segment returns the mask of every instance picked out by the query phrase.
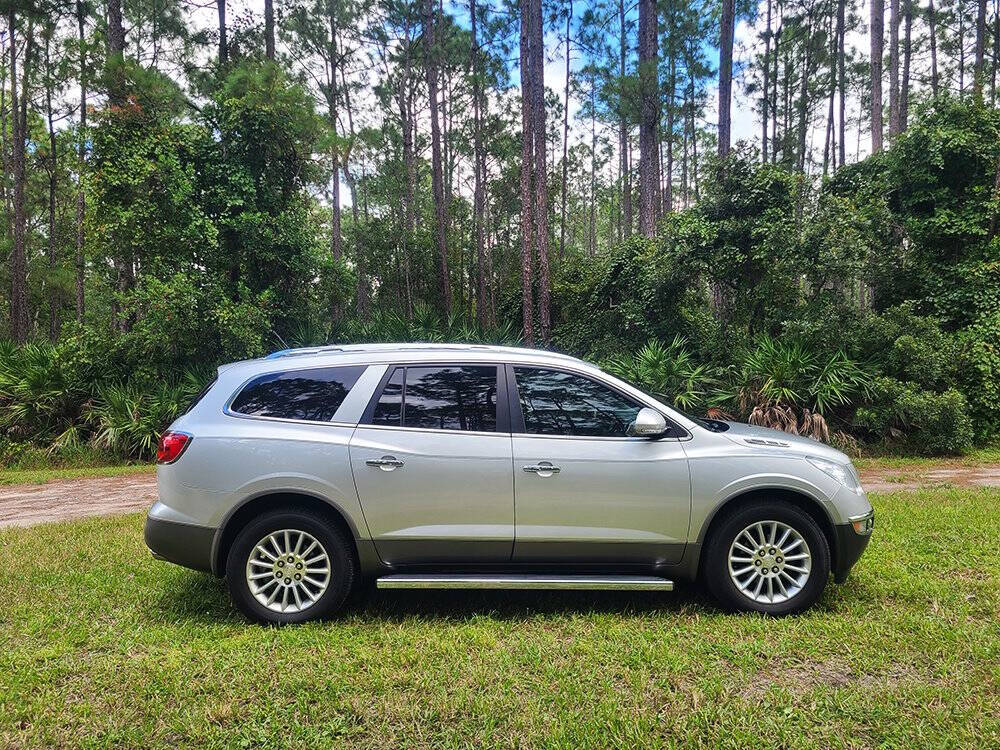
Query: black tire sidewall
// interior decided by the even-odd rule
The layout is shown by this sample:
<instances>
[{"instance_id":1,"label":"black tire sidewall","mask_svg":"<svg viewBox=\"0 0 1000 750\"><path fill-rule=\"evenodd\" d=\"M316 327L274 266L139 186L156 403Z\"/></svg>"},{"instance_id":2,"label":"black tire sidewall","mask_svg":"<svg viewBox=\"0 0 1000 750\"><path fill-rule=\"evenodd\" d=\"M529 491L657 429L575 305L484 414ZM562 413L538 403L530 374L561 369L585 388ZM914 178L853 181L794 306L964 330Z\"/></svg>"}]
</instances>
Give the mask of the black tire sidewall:
<instances>
[{"instance_id":1,"label":"black tire sidewall","mask_svg":"<svg viewBox=\"0 0 1000 750\"><path fill-rule=\"evenodd\" d=\"M324 618L339 610L353 588L357 573L357 566L351 543L342 532L322 517L312 512L303 510L281 510L268 513L252 521L238 533L228 553L226 567L227 586L234 604L251 620L264 624L291 624ZM295 529L307 532L317 539L327 552L331 566L331 580L327 589L316 603L301 612L287 613L273 612L259 603L250 591L245 574L246 563L255 545L268 534L281 529Z\"/></svg>"},{"instance_id":2,"label":"black tire sidewall","mask_svg":"<svg viewBox=\"0 0 1000 750\"><path fill-rule=\"evenodd\" d=\"M756 612L774 616L781 616L799 613L811 607L820 597L827 584L831 567L829 543L817 523L808 513L786 502L776 501L763 501L743 508L727 516L713 532L706 549L703 572L705 581L710 591L723 606L732 611ZM728 566L729 549L737 534L752 523L769 520L778 521L789 525L801 534L808 545L812 559L812 567L805 587L788 601L774 604L766 604L753 601L740 592L729 575Z\"/></svg>"}]
</instances>

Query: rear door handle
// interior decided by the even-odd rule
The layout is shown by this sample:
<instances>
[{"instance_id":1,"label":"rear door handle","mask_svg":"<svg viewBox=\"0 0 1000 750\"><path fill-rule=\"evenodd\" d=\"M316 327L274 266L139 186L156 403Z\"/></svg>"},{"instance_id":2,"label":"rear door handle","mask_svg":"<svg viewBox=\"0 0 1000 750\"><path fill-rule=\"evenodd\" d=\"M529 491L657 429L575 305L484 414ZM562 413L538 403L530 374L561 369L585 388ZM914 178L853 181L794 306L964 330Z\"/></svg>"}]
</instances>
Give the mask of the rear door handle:
<instances>
[{"instance_id":1,"label":"rear door handle","mask_svg":"<svg viewBox=\"0 0 1000 750\"><path fill-rule=\"evenodd\" d=\"M551 463L544 461L534 465L527 465L522 467L523 471L530 473L534 473L540 476L546 477L560 472L561 471L560 467L552 465Z\"/></svg>"},{"instance_id":2,"label":"rear door handle","mask_svg":"<svg viewBox=\"0 0 1000 750\"><path fill-rule=\"evenodd\" d=\"M391 471L397 468L404 466L404 462L390 455L389 455L376 459L369 459L365 461L366 465L378 468L384 471Z\"/></svg>"}]
</instances>

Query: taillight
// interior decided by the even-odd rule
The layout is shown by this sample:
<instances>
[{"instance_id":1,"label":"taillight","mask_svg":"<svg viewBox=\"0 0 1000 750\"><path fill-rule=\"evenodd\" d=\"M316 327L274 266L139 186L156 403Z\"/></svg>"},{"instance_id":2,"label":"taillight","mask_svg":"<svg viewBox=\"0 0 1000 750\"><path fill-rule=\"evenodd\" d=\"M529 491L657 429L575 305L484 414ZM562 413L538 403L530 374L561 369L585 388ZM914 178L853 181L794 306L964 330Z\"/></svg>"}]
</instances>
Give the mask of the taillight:
<instances>
[{"instance_id":1,"label":"taillight","mask_svg":"<svg viewBox=\"0 0 1000 750\"><path fill-rule=\"evenodd\" d=\"M193 439L191 435L181 432L167 431L161 435L157 449L157 463L162 464L167 464L172 463L178 459Z\"/></svg>"}]
</instances>

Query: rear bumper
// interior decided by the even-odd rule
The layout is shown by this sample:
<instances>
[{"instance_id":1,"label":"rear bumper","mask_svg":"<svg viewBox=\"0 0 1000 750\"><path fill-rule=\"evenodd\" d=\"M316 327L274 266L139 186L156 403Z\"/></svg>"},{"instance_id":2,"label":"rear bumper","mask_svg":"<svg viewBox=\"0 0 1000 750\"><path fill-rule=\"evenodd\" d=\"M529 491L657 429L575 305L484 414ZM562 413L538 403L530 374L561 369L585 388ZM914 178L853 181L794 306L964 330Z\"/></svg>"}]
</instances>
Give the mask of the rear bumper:
<instances>
[{"instance_id":1,"label":"rear bumper","mask_svg":"<svg viewBox=\"0 0 1000 750\"><path fill-rule=\"evenodd\" d=\"M834 529L836 538L835 555L833 571L835 581L840 584L845 581L851 569L865 550L871 538L871 531L862 534L855 531L852 523L834 525Z\"/></svg>"},{"instance_id":2,"label":"rear bumper","mask_svg":"<svg viewBox=\"0 0 1000 750\"><path fill-rule=\"evenodd\" d=\"M144 535L146 544L154 557L196 570L211 572L212 547L216 529L197 525L162 519L150 515L146 518Z\"/></svg>"}]
</instances>

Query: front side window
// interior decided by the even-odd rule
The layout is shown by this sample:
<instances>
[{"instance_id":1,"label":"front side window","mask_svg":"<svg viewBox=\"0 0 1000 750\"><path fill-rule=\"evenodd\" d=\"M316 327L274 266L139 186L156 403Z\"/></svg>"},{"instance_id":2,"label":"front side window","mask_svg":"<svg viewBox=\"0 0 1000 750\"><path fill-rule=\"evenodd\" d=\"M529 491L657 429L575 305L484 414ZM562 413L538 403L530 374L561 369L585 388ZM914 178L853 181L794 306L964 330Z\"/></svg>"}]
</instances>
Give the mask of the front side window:
<instances>
[{"instance_id":1,"label":"front side window","mask_svg":"<svg viewBox=\"0 0 1000 750\"><path fill-rule=\"evenodd\" d=\"M497 429L497 366L482 366L434 365L398 367L384 386L372 414L372 424L434 429L491 432Z\"/></svg>"},{"instance_id":2,"label":"front side window","mask_svg":"<svg viewBox=\"0 0 1000 750\"><path fill-rule=\"evenodd\" d=\"M523 367L514 367L526 432L530 434L572 436L627 437L627 428L644 405L595 380L563 371Z\"/></svg>"},{"instance_id":3,"label":"front side window","mask_svg":"<svg viewBox=\"0 0 1000 750\"><path fill-rule=\"evenodd\" d=\"M366 368L362 366L350 366L279 372L261 376L248 383L231 403L230 410L235 413L254 416L325 422L331 421L349 392Z\"/></svg>"}]
</instances>

